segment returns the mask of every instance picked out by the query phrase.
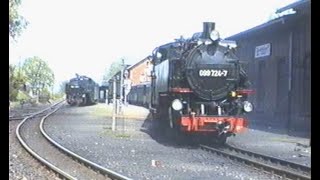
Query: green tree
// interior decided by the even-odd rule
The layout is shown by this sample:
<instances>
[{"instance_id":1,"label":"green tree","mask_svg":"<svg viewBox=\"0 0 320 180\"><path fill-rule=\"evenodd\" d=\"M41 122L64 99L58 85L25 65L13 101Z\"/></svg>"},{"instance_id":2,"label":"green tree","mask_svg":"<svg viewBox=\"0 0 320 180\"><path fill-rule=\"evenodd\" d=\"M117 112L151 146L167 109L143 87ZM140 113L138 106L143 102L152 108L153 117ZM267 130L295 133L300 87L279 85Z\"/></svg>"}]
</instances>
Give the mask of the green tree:
<instances>
[{"instance_id":1,"label":"green tree","mask_svg":"<svg viewBox=\"0 0 320 180\"><path fill-rule=\"evenodd\" d=\"M52 99L54 100L63 98L65 94L65 87L68 82L68 80L64 80L66 81L62 81L59 85L59 88L57 92L53 93L53 95Z\"/></svg>"},{"instance_id":2,"label":"green tree","mask_svg":"<svg viewBox=\"0 0 320 180\"><path fill-rule=\"evenodd\" d=\"M103 77L103 83L101 84L106 84L111 77L113 76L122 69L123 65L122 64L122 59L121 59L114 61L105 72L104 76Z\"/></svg>"},{"instance_id":3,"label":"green tree","mask_svg":"<svg viewBox=\"0 0 320 180\"><path fill-rule=\"evenodd\" d=\"M30 85L32 87L30 87L33 93L39 96L43 91L49 89L53 86L54 82L54 74L53 72L48 65L47 62L36 56L30 58L27 58L25 61L22 67L27 79L27 81Z\"/></svg>"},{"instance_id":4,"label":"green tree","mask_svg":"<svg viewBox=\"0 0 320 180\"><path fill-rule=\"evenodd\" d=\"M24 73L21 69L21 68L14 65L9 64L9 100L13 101L17 100L17 97L19 93L19 90L21 90L25 91L26 89L25 90L26 81L26 77Z\"/></svg>"},{"instance_id":5,"label":"green tree","mask_svg":"<svg viewBox=\"0 0 320 180\"><path fill-rule=\"evenodd\" d=\"M66 85L68 82L68 80L64 80L66 81L62 81L60 84L59 93L64 94L65 93L65 89Z\"/></svg>"},{"instance_id":6,"label":"green tree","mask_svg":"<svg viewBox=\"0 0 320 180\"><path fill-rule=\"evenodd\" d=\"M19 5L20 7L21 1L22 0L9 0L9 36L13 38L14 39L21 34L22 30L25 29L28 24L28 23L25 18L20 15L19 16L18 9Z\"/></svg>"}]
</instances>

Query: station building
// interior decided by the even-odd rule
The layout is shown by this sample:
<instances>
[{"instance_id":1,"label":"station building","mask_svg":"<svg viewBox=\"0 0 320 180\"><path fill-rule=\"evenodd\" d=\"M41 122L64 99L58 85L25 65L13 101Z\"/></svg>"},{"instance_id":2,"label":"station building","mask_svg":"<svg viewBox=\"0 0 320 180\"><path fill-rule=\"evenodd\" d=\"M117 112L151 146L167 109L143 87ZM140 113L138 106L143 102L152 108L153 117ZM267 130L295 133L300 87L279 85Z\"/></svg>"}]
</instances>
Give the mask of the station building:
<instances>
[{"instance_id":1,"label":"station building","mask_svg":"<svg viewBox=\"0 0 320 180\"><path fill-rule=\"evenodd\" d=\"M258 26L232 36L225 39L236 41L238 46L237 56L244 62L243 67L246 69L253 88L256 92L251 99L255 106L255 111L251 119L254 121L271 125L281 125L292 131L301 131L310 132L311 128L311 4L310 0L301 0L277 10L278 17Z\"/></svg>"}]
</instances>

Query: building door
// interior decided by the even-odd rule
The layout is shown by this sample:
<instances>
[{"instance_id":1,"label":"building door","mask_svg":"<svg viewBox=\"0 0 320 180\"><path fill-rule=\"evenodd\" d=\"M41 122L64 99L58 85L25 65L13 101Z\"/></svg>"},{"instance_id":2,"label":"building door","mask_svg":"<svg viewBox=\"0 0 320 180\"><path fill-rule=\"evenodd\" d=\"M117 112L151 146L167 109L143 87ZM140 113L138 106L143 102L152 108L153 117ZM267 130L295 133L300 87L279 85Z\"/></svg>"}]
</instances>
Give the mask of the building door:
<instances>
[{"instance_id":1,"label":"building door","mask_svg":"<svg viewBox=\"0 0 320 180\"><path fill-rule=\"evenodd\" d=\"M287 65L288 60L284 59L286 58L284 57L277 59L277 64L278 62L277 69L277 100L276 117L279 117L279 119L283 119L283 120L287 119L288 111L288 86L289 78L288 63Z\"/></svg>"},{"instance_id":2,"label":"building door","mask_svg":"<svg viewBox=\"0 0 320 180\"><path fill-rule=\"evenodd\" d=\"M265 93L265 84L264 77L266 72L265 71L265 61L262 60L258 62L258 67L257 90L257 107L256 112L259 113L263 113L265 105L264 107L265 101L264 103Z\"/></svg>"}]
</instances>

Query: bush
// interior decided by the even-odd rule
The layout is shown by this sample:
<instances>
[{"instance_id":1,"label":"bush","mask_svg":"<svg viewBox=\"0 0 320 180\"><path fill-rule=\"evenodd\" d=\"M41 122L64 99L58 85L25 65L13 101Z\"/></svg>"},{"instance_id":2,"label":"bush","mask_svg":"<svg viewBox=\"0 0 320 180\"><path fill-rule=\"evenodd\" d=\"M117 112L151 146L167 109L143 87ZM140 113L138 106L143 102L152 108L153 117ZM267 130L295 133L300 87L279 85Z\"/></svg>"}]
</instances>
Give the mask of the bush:
<instances>
[{"instance_id":1,"label":"bush","mask_svg":"<svg viewBox=\"0 0 320 180\"><path fill-rule=\"evenodd\" d=\"M54 100L56 100L64 98L64 93L55 93L52 98Z\"/></svg>"},{"instance_id":2,"label":"bush","mask_svg":"<svg viewBox=\"0 0 320 180\"><path fill-rule=\"evenodd\" d=\"M45 103L49 101L50 97L50 95L40 95L39 98L39 102L41 103Z\"/></svg>"},{"instance_id":3,"label":"bush","mask_svg":"<svg viewBox=\"0 0 320 180\"><path fill-rule=\"evenodd\" d=\"M12 101L16 101L17 100L17 96L19 91L15 89L11 88L11 90L9 87L9 100Z\"/></svg>"},{"instance_id":4,"label":"bush","mask_svg":"<svg viewBox=\"0 0 320 180\"><path fill-rule=\"evenodd\" d=\"M17 101L21 103L19 104L23 104L27 102L30 98L25 92L19 91L18 92L16 98Z\"/></svg>"},{"instance_id":5,"label":"bush","mask_svg":"<svg viewBox=\"0 0 320 180\"><path fill-rule=\"evenodd\" d=\"M22 91L18 91L18 93L16 99L19 104L20 102L21 107L22 106L25 104L31 104L32 106L36 106L37 104L37 98L33 98L29 96L26 92Z\"/></svg>"}]
</instances>

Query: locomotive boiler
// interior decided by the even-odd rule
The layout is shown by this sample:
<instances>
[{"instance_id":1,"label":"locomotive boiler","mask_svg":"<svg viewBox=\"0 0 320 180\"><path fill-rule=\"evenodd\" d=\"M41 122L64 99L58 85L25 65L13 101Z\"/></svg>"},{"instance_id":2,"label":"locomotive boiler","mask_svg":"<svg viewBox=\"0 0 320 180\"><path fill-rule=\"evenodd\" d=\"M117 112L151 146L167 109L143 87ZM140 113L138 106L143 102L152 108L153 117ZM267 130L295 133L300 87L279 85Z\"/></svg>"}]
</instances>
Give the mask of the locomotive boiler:
<instances>
[{"instance_id":1,"label":"locomotive boiler","mask_svg":"<svg viewBox=\"0 0 320 180\"><path fill-rule=\"evenodd\" d=\"M241 66L242 61L237 58L234 53L236 47L236 43L232 41L223 40L219 37L219 33L215 29L215 23L209 22L203 23L203 32L194 34L191 39L183 39L182 37L174 42L163 45L157 48L153 52L152 58L153 69L151 73L152 78L151 85L151 111L155 119L174 131L191 134L202 134L209 135L215 140L219 142L224 143L229 136L234 135L245 130L249 120L243 115L250 112L254 109L252 103L248 101L248 95L254 91L249 89L250 84L246 73Z\"/></svg>"},{"instance_id":2,"label":"locomotive boiler","mask_svg":"<svg viewBox=\"0 0 320 180\"><path fill-rule=\"evenodd\" d=\"M69 80L69 81L66 85L65 90L67 103L72 106L85 105L93 104L97 102L99 97L99 85L90 78L86 76L82 76L76 75L76 77Z\"/></svg>"}]
</instances>

